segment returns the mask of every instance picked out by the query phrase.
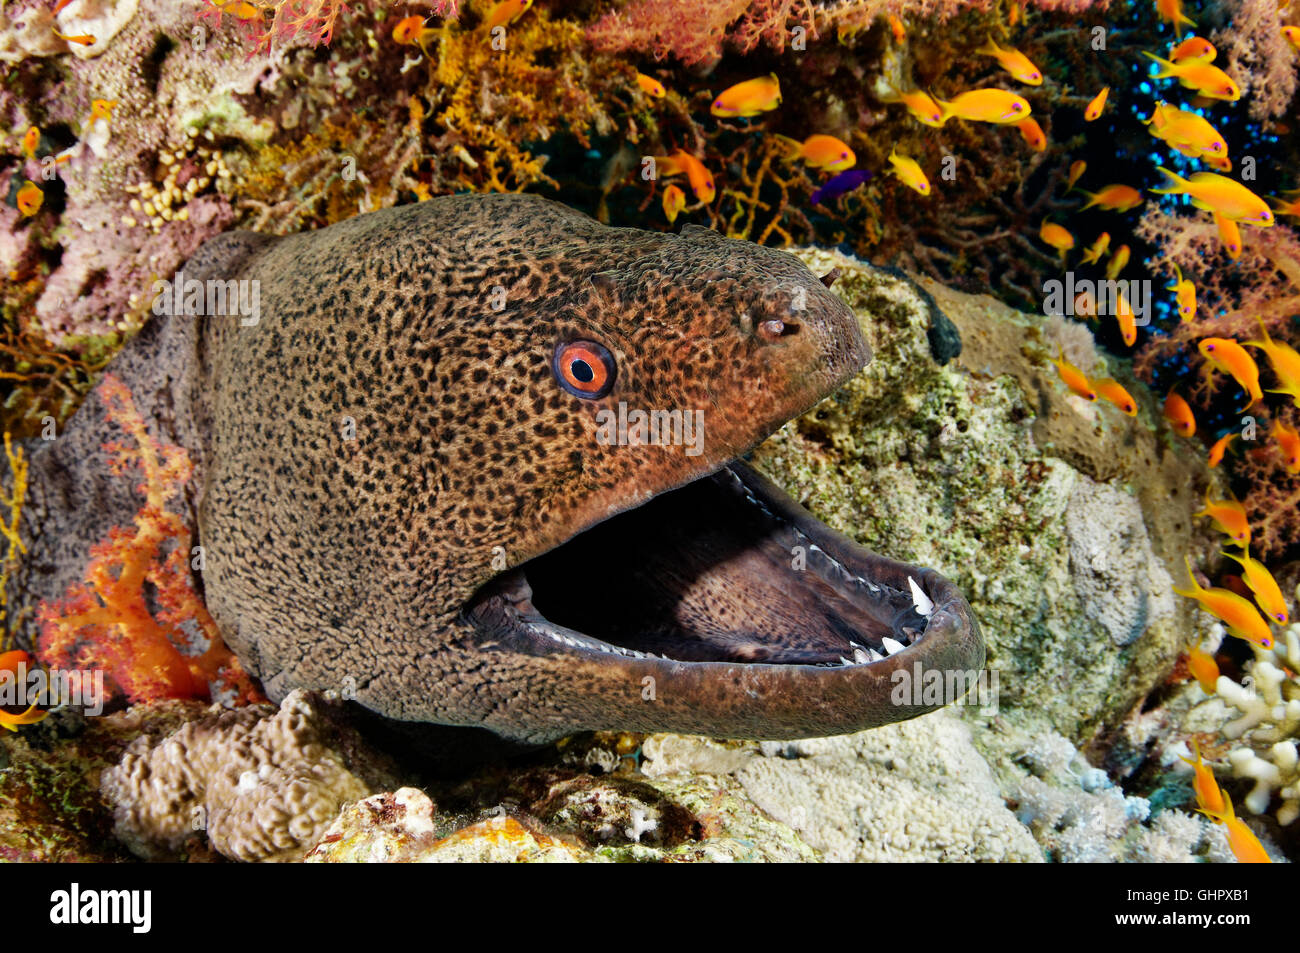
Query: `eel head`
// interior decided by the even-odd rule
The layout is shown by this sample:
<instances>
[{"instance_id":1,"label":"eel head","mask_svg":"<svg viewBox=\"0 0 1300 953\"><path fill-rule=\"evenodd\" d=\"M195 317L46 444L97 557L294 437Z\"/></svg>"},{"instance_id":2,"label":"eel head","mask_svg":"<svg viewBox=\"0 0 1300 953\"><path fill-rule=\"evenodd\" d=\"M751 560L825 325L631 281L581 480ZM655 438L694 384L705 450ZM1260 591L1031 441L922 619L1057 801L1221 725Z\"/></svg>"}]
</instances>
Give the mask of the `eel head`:
<instances>
[{"instance_id":1,"label":"eel head","mask_svg":"<svg viewBox=\"0 0 1300 953\"><path fill-rule=\"evenodd\" d=\"M504 734L542 736L576 728L671 730L730 737L783 738L842 733L907 719L937 706L897 687L933 669L967 684L984 666L984 647L967 602L942 575L877 556L824 525L741 459L756 443L853 377L871 357L852 310L794 257L688 227L676 242L590 277L555 315L550 383L562 396L570 471L534 496L512 533L513 564L488 579L464 606L465 639L493 657L494 681L511 701L479 720Z\"/></svg>"}]
</instances>

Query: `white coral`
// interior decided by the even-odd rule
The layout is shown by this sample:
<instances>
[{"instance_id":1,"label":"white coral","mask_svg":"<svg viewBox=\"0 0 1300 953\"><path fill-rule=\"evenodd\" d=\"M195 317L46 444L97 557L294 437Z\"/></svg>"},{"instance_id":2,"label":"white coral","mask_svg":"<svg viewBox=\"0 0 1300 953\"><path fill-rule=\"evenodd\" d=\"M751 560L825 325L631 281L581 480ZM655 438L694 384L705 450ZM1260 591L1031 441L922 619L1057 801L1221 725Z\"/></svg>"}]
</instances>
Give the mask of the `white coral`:
<instances>
[{"instance_id":1,"label":"white coral","mask_svg":"<svg viewBox=\"0 0 1300 953\"><path fill-rule=\"evenodd\" d=\"M1256 815L1267 812L1275 792L1282 801L1275 816L1281 825L1292 824L1300 815L1300 752L1295 741L1300 737L1300 679L1289 673L1300 670L1300 622L1294 622L1282 631L1270 650L1251 644L1255 659L1241 684L1222 674L1216 684L1216 696L1240 714L1220 727L1224 737L1245 742L1226 755L1234 777L1253 780L1254 786L1242 804Z\"/></svg>"}]
</instances>

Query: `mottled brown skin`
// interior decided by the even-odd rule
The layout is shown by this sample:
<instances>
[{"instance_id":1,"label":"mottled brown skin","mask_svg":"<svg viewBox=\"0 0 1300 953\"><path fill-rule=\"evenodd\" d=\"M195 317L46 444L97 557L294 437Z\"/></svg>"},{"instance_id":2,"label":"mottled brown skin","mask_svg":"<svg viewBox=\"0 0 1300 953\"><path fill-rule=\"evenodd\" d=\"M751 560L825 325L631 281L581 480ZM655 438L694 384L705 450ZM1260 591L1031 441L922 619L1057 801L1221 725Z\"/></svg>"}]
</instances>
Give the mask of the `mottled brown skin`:
<instances>
[{"instance_id":1,"label":"mottled brown skin","mask_svg":"<svg viewBox=\"0 0 1300 953\"><path fill-rule=\"evenodd\" d=\"M719 469L854 375L870 357L853 313L794 257L689 226L679 236L605 227L556 203L530 196L459 196L363 215L321 231L279 238L236 232L210 241L185 268L186 277L260 280L261 320L251 328L232 317L156 318L114 363L154 428L191 451L198 472L190 505L207 561L201 577L210 610L231 647L277 700L295 687L337 689L392 719L485 727L511 738L538 741L581 729L675 730L741 737L788 737L849 731L919 714L888 702L890 672L917 661L968 668L983 666L983 646L962 597L935 573L923 585L942 608L919 643L886 660L845 670L796 664L750 664L743 654L774 657L768 634L745 638L741 656L697 663L616 655L541 643L519 629L512 600L493 590L493 581L611 516ZM78 576L90 543L131 518L140 503L127 482L107 476L100 443L109 436L95 395L64 435L35 454L30 521L44 528L19 583L27 596L54 597ZM699 457L679 447L600 445L596 412L623 402L632 408L704 410L707 440ZM597 340L617 359L617 383L606 397L586 401L560 388L551 364L558 342ZM905 593L908 570L827 535L828 543ZM702 574L701 585L737 592L736 580ZM788 518L830 534L796 508Z\"/></svg>"}]
</instances>

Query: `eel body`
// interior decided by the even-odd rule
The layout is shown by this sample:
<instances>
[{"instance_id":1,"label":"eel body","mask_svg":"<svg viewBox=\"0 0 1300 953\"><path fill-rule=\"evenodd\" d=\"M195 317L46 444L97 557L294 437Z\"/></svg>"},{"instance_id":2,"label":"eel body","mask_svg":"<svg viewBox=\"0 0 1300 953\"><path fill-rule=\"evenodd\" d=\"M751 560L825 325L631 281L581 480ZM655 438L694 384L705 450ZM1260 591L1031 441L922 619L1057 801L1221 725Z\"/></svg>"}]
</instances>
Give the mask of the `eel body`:
<instances>
[{"instance_id":1,"label":"eel body","mask_svg":"<svg viewBox=\"0 0 1300 953\"><path fill-rule=\"evenodd\" d=\"M870 359L854 314L793 256L689 226L676 235L610 227L538 196L455 196L367 214L318 231L279 238L238 231L210 240L184 268L187 280L256 283L258 316L163 314L151 320L109 368L127 383L153 431L188 450L197 468L186 507L205 557L199 582L222 635L274 700L295 688L336 689L389 719L484 727L510 739L541 741L582 729L667 730L741 738L786 738L847 732L909 718L935 706L892 701L897 672L981 670L985 649L966 601L939 573L882 559L822 525L738 458L849 379ZM17 583L23 600L55 599L80 578L91 545L131 519L141 503L131 481L108 473L103 400L94 392L63 434L33 455L28 522L38 530ZM634 424L658 413L659 437Z\"/></svg>"}]
</instances>

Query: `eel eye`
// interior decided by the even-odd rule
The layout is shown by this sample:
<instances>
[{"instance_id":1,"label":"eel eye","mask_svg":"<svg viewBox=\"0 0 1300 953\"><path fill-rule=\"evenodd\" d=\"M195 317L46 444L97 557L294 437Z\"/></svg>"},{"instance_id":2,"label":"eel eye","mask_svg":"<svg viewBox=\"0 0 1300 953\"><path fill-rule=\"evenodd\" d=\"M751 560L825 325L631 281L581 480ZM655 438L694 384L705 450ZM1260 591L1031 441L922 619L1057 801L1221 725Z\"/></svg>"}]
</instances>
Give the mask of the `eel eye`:
<instances>
[{"instance_id":1,"label":"eel eye","mask_svg":"<svg viewBox=\"0 0 1300 953\"><path fill-rule=\"evenodd\" d=\"M616 376L616 364L614 358L604 346L592 341L580 340L559 344L556 349L553 365L553 371L562 388L575 396L585 399L597 399L607 394L612 387Z\"/></svg>"}]
</instances>

